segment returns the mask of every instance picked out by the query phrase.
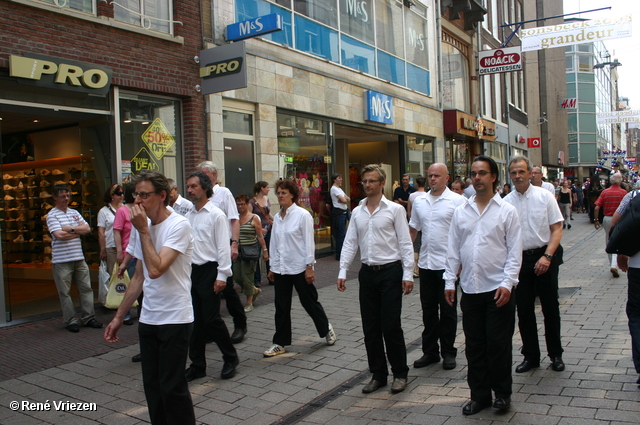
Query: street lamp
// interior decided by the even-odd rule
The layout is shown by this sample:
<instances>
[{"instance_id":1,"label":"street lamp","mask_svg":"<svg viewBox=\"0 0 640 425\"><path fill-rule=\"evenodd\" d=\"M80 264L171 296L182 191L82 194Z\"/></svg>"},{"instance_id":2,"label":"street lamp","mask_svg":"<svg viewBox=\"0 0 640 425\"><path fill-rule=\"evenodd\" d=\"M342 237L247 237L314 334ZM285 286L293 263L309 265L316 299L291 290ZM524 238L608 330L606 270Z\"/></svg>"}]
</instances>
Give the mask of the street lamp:
<instances>
[{"instance_id":1,"label":"street lamp","mask_svg":"<svg viewBox=\"0 0 640 425\"><path fill-rule=\"evenodd\" d=\"M606 66L610 66L608 67L613 68L623 65L616 59L615 58L613 62L607 62L599 63L593 66L593 69L602 69Z\"/></svg>"}]
</instances>

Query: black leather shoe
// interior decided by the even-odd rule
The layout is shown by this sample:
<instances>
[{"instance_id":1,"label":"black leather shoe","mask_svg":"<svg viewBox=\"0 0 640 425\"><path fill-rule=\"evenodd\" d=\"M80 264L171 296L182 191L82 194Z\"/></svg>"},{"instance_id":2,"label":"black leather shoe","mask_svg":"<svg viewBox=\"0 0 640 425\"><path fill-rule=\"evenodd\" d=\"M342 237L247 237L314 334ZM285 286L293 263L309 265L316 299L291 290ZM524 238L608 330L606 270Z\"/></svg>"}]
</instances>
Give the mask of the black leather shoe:
<instances>
[{"instance_id":1,"label":"black leather shoe","mask_svg":"<svg viewBox=\"0 0 640 425\"><path fill-rule=\"evenodd\" d=\"M236 328L232 334L231 337L231 342L234 344L241 342L244 338L247 332L247 330L245 327L244 329Z\"/></svg>"},{"instance_id":2,"label":"black leather shoe","mask_svg":"<svg viewBox=\"0 0 640 425\"><path fill-rule=\"evenodd\" d=\"M534 368L538 368L540 366L540 362L535 362L531 360L529 360L525 358L523 362L516 367L515 372L518 373L523 373L528 371Z\"/></svg>"},{"instance_id":3,"label":"black leather shoe","mask_svg":"<svg viewBox=\"0 0 640 425\"><path fill-rule=\"evenodd\" d=\"M414 362L414 368L420 368L428 366L432 364L437 363L440 361L440 357L436 355L428 355L426 354Z\"/></svg>"},{"instance_id":4,"label":"black leather shoe","mask_svg":"<svg viewBox=\"0 0 640 425\"><path fill-rule=\"evenodd\" d=\"M79 325L76 323L72 323L66 326L66 330L73 333L78 333L80 328L79 329Z\"/></svg>"},{"instance_id":5,"label":"black leather shoe","mask_svg":"<svg viewBox=\"0 0 640 425\"><path fill-rule=\"evenodd\" d=\"M386 386L387 384L386 382L382 382L372 378L370 382L366 385L363 387L362 392L366 394L372 393L373 392L382 387Z\"/></svg>"},{"instance_id":6,"label":"black leather shoe","mask_svg":"<svg viewBox=\"0 0 640 425\"><path fill-rule=\"evenodd\" d=\"M141 362L142 358L140 353L139 353L135 355L134 355L131 360L133 362Z\"/></svg>"},{"instance_id":7,"label":"black leather shoe","mask_svg":"<svg viewBox=\"0 0 640 425\"><path fill-rule=\"evenodd\" d=\"M562 359L562 357L558 356L551 358L552 364L552 369L555 371L564 371L565 369L565 365Z\"/></svg>"},{"instance_id":8,"label":"black leather shoe","mask_svg":"<svg viewBox=\"0 0 640 425\"><path fill-rule=\"evenodd\" d=\"M84 326L98 329L103 327L103 324L99 322L98 322L94 319L89 320Z\"/></svg>"},{"instance_id":9,"label":"black leather shoe","mask_svg":"<svg viewBox=\"0 0 640 425\"><path fill-rule=\"evenodd\" d=\"M189 367L185 372L185 377L188 383L196 379L201 378L206 376L206 372L204 370L200 370L193 367Z\"/></svg>"},{"instance_id":10,"label":"black leather shoe","mask_svg":"<svg viewBox=\"0 0 640 425\"><path fill-rule=\"evenodd\" d=\"M491 402L479 402L472 400L471 400L463 407L462 412L465 415L473 415L478 413L482 410L491 406Z\"/></svg>"},{"instance_id":11,"label":"black leather shoe","mask_svg":"<svg viewBox=\"0 0 640 425\"><path fill-rule=\"evenodd\" d=\"M221 373L221 378L224 379L229 379L235 376L236 371L236 367L237 367L239 363L239 359L236 357L233 361L229 362L224 362L223 367Z\"/></svg>"},{"instance_id":12,"label":"black leather shoe","mask_svg":"<svg viewBox=\"0 0 640 425\"><path fill-rule=\"evenodd\" d=\"M493 404L493 408L503 411L508 409L510 407L510 403L511 403L510 397L503 397L499 398L496 398Z\"/></svg>"},{"instance_id":13,"label":"black leather shoe","mask_svg":"<svg viewBox=\"0 0 640 425\"><path fill-rule=\"evenodd\" d=\"M450 370L455 369L456 365L456 360L454 356L444 356L443 359L443 369L446 370Z\"/></svg>"}]
</instances>

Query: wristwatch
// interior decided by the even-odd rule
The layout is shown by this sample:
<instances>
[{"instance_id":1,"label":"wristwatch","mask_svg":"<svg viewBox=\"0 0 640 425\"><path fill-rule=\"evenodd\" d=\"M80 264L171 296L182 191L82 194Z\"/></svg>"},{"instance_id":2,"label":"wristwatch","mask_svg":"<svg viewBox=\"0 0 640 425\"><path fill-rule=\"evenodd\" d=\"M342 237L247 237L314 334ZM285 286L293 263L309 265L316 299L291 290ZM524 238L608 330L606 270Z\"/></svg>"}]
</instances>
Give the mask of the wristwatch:
<instances>
[{"instance_id":1,"label":"wristwatch","mask_svg":"<svg viewBox=\"0 0 640 425\"><path fill-rule=\"evenodd\" d=\"M71 226L70 234L71 233L75 233L75 227Z\"/></svg>"},{"instance_id":2,"label":"wristwatch","mask_svg":"<svg viewBox=\"0 0 640 425\"><path fill-rule=\"evenodd\" d=\"M552 255L548 254L547 255L546 253L542 255L547 258L550 261L552 261L553 257Z\"/></svg>"}]
</instances>

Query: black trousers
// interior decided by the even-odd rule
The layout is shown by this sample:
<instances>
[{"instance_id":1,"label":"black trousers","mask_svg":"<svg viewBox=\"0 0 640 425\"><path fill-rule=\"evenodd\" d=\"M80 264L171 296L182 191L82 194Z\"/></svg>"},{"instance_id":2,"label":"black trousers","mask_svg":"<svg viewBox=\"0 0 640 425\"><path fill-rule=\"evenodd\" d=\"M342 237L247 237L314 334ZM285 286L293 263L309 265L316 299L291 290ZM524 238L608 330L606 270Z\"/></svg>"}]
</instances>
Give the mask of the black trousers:
<instances>
[{"instance_id":1,"label":"black trousers","mask_svg":"<svg viewBox=\"0 0 640 425\"><path fill-rule=\"evenodd\" d=\"M318 299L318 293L315 285L307 283L305 279L305 272L295 275L284 275L274 274L275 296L275 322L276 330L272 342L282 346L290 345L292 341L291 309L293 292L293 288L295 287L302 305L313 321L320 337L325 337L329 329L329 324L328 319L324 310Z\"/></svg>"},{"instance_id":2,"label":"black trousers","mask_svg":"<svg viewBox=\"0 0 640 425\"><path fill-rule=\"evenodd\" d=\"M408 372L406 348L401 322L402 298L402 278L403 272L401 262L397 261L384 270L375 270L363 264L358 275L359 283L359 297L362 322L369 367L374 379L386 383L388 374L387 357L391 366L392 373L395 378L407 378Z\"/></svg>"},{"instance_id":3,"label":"black trousers","mask_svg":"<svg viewBox=\"0 0 640 425\"><path fill-rule=\"evenodd\" d=\"M158 325L149 325L139 322L139 341L142 360L141 366L143 379L143 385L147 401L150 418L153 425L170 425L195 424L195 415L192 401L184 371L184 366L186 362L189 339L193 328L193 324Z\"/></svg>"},{"instance_id":4,"label":"black trousers","mask_svg":"<svg viewBox=\"0 0 640 425\"><path fill-rule=\"evenodd\" d=\"M232 276L227 279L227 283L222 292L223 292L228 312L232 316L235 329L243 329L247 328L247 319L246 314L244 311L244 307L237 292L234 287L233 276Z\"/></svg>"},{"instance_id":5,"label":"black trousers","mask_svg":"<svg viewBox=\"0 0 640 425\"><path fill-rule=\"evenodd\" d=\"M191 275L192 283L191 293L194 312L194 330L189 343L189 357L191 361L191 367L201 370L206 370L205 354L207 337L211 336L223 355L224 362L231 362L238 358L237 353L231 341L230 335L226 325L220 315L220 295L214 292L214 285L217 275L218 263L210 262L202 265L192 265L192 271Z\"/></svg>"},{"instance_id":6,"label":"black trousers","mask_svg":"<svg viewBox=\"0 0 640 425\"><path fill-rule=\"evenodd\" d=\"M444 270L431 270L419 268L420 282L420 299L422 307L422 315L424 327L422 335L422 350L424 354L436 357L440 354L443 356L457 356L457 350L454 346L457 328L457 299L451 307L447 302L444 295L445 282L443 278ZM439 347L438 340L441 342Z\"/></svg>"},{"instance_id":7,"label":"black trousers","mask_svg":"<svg viewBox=\"0 0 640 425\"><path fill-rule=\"evenodd\" d=\"M510 397L512 390L512 340L515 324L515 295L512 291L510 301L499 309L494 298L496 290L477 294L467 294L463 292L460 303L463 316L463 326L466 343L466 356L468 363L468 371L467 378L471 393L471 399L478 402L488 402L492 400L492 389L497 397Z\"/></svg>"},{"instance_id":8,"label":"black trousers","mask_svg":"<svg viewBox=\"0 0 640 425\"><path fill-rule=\"evenodd\" d=\"M563 350L561 343L561 323L559 306L558 283L559 266L562 261L562 251L560 247L556 253L547 272L539 276L534 273L534 266L544 252L527 255L523 255L523 262L519 277L519 283L515 291L517 295L516 307L517 306L518 325L523 343L521 352L525 358L535 362L540 361L541 353L539 346L538 330L535 309L535 298L539 298L544 319L545 337L548 357L562 356Z\"/></svg>"}]
</instances>

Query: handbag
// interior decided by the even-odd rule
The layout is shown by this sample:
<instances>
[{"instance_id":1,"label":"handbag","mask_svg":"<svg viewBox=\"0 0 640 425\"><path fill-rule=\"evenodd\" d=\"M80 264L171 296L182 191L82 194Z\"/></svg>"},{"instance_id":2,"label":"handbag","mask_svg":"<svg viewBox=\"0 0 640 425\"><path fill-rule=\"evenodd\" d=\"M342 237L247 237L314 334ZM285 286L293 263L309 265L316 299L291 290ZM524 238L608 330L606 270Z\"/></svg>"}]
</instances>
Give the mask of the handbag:
<instances>
[{"instance_id":1,"label":"handbag","mask_svg":"<svg viewBox=\"0 0 640 425\"><path fill-rule=\"evenodd\" d=\"M118 266L117 262L114 267L109 285L109 289L106 298L105 307L111 309L118 309L124 298L130 281L127 271L125 271L121 279L117 276ZM135 301L132 307L136 306L139 304Z\"/></svg>"},{"instance_id":2,"label":"handbag","mask_svg":"<svg viewBox=\"0 0 640 425\"><path fill-rule=\"evenodd\" d=\"M261 249L256 245L240 245L240 255L243 261L257 261L260 257Z\"/></svg>"},{"instance_id":3,"label":"handbag","mask_svg":"<svg viewBox=\"0 0 640 425\"><path fill-rule=\"evenodd\" d=\"M99 290L98 301L105 305L106 297L108 292L111 275L109 273L107 269L107 265L106 261L101 261L98 272L99 276Z\"/></svg>"},{"instance_id":4,"label":"handbag","mask_svg":"<svg viewBox=\"0 0 640 425\"><path fill-rule=\"evenodd\" d=\"M606 248L606 252L610 254L620 254L628 256L633 256L640 252L640 244L635 237L640 231L640 197L637 190L632 193L631 198L624 213L616 224L610 229L609 238Z\"/></svg>"}]
</instances>

